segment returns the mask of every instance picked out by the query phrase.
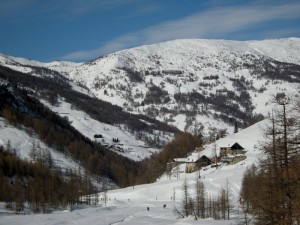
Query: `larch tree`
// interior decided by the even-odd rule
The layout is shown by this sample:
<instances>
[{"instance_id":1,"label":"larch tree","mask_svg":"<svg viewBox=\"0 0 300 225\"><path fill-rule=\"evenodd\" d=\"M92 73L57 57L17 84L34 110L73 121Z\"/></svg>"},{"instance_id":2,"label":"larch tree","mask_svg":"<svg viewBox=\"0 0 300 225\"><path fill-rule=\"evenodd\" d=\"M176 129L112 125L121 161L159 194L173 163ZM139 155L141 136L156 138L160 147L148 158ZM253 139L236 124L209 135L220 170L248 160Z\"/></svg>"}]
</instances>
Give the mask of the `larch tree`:
<instances>
[{"instance_id":1,"label":"larch tree","mask_svg":"<svg viewBox=\"0 0 300 225\"><path fill-rule=\"evenodd\" d=\"M183 195L182 208L183 214L187 217L189 216L190 212L189 195L189 188L188 184L186 180L184 180L182 187Z\"/></svg>"},{"instance_id":2,"label":"larch tree","mask_svg":"<svg viewBox=\"0 0 300 225\"><path fill-rule=\"evenodd\" d=\"M295 103L290 97L283 95L279 95L274 98L275 106L270 124L265 131L265 142L261 143L261 148L265 156L260 161L257 171L252 172L248 171L244 176L241 193L243 200L247 205L246 209L250 211L255 217L257 224L283 224L287 225L300 224L299 215L299 205L300 197L299 193L300 185L299 181L300 179L299 167L300 155L299 156L300 149L299 134L300 136L299 121L299 111L295 110ZM247 185L253 188L251 191ZM250 193L255 191L255 194Z\"/></svg>"},{"instance_id":3,"label":"larch tree","mask_svg":"<svg viewBox=\"0 0 300 225\"><path fill-rule=\"evenodd\" d=\"M196 208L197 216L200 218L205 218L205 210L206 210L205 206L206 202L205 195L206 197L206 192L205 187L203 183L200 179L197 178L195 186L196 200Z\"/></svg>"}]
</instances>

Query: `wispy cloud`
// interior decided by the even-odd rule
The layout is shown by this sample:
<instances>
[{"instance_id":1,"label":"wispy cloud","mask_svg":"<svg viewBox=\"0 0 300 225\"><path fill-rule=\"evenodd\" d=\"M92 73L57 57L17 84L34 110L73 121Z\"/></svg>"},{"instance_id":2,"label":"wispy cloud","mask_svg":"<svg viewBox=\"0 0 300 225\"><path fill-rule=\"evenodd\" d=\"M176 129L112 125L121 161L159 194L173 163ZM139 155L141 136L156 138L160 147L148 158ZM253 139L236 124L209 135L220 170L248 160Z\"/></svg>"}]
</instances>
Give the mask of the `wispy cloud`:
<instances>
[{"instance_id":1,"label":"wispy cloud","mask_svg":"<svg viewBox=\"0 0 300 225\"><path fill-rule=\"evenodd\" d=\"M0 18L14 17L20 13L27 13L26 17L34 16L38 16L39 19L48 18L50 17L54 19L56 18L61 19L71 20L88 14L92 12L101 12L118 8L122 7L126 5L135 5L143 0L87 0L53 0L49 1L35 0L2 0L0 3ZM35 9L29 12L29 13L25 10L29 8Z\"/></svg>"},{"instance_id":2,"label":"wispy cloud","mask_svg":"<svg viewBox=\"0 0 300 225\"><path fill-rule=\"evenodd\" d=\"M11 0L7 1L0 1L0 17L9 16L13 16L17 13L18 13L23 10L33 5L36 1L37 0L28 0L24 1L16 0Z\"/></svg>"},{"instance_id":3,"label":"wispy cloud","mask_svg":"<svg viewBox=\"0 0 300 225\"><path fill-rule=\"evenodd\" d=\"M80 60L82 61L98 57L98 56L102 55L126 48L145 44L149 44L168 40L186 38L221 38L231 33L243 31L268 22L285 21L291 19L300 18L300 2L293 2L295 3L273 5L255 4L244 6L232 7L218 7L212 8L204 12L200 12L184 18L177 20L168 21L136 32L123 35L109 42L97 49L89 51L80 51L67 54L61 58L65 60Z\"/></svg>"},{"instance_id":4,"label":"wispy cloud","mask_svg":"<svg viewBox=\"0 0 300 225\"><path fill-rule=\"evenodd\" d=\"M113 9L122 7L125 5L130 5L137 4L135 3L142 1L140 0L87 0L89 1L83 0L67 0L63 1L53 0L57 3L53 4L53 1L49 1L47 5L43 7L43 11L48 13L52 12L57 14L58 16L68 18L69 20L72 19L85 15L92 12L101 12Z\"/></svg>"}]
</instances>

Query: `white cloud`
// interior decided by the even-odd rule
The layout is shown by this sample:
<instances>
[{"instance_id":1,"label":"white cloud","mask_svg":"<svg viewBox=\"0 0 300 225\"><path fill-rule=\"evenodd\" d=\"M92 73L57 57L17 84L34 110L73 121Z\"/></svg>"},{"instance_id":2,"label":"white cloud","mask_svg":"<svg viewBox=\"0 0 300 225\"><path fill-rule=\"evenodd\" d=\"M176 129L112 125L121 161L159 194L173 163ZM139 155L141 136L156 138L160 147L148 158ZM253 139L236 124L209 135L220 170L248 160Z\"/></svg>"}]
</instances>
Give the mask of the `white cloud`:
<instances>
[{"instance_id":1,"label":"white cloud","mask_svg":"<svg viewBox=\"0 0 300 225\"><path fill-rule=\"evenodd\" d=\"M107 43L103 46L97 49L89 51L79 51L63 56L62 59L67 60L85 60L95 58L102 55L123 49L135 46L160 42L168 40L186 38L221 38L226 35L231 33L240 31L268 22L273 22L297 18L300 18L300 3L291 3L285 5L281 4L272 6L260 4L250 5L246 6L232 7L214 8L177 20L168 21L136 32L123 35Z\"/></svg>"}]
</instances>

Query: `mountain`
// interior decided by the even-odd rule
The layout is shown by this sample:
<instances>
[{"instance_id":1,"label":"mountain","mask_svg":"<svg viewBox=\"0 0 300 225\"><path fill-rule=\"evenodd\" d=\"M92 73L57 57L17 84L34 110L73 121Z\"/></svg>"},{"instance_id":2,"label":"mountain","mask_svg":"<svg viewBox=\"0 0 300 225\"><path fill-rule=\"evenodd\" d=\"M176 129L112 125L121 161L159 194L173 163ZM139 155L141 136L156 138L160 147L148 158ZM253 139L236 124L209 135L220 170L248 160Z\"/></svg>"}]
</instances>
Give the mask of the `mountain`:
<instances>
[{"instance_id":1,"label":"mountain","mask_svg":"<svg viewBox=\"0 0 300 225\"><path fill-rule=\"evenodd\" d=\"M177 40L124 50L84 63L58 62L45 63L3 55L0 56L0 63L13 69L38 76L58 77L61 75L82 87L86 88L91 94L100 99L122 107L125 111L136 114L143 114L190 132L203 134L207 136L215 134L217 130L226 129L232 134L235 125L242 128L259 120L268 115L272 107L270 102L271 96L283 92L293 96L299 92L300 72L300 38L288 38L275 40L253 41L204 40Z\"/></svg>"},{"instance_id":2,"label":"mountain","mask_svg":"<svg viewBox=\"0 0 300 225\"><path fill-rule=\"evenodd\" d=\"M151 156L154 152L158 152L160 146L168 142L179 130L156 120L142 115L136 115L123 111L122 108L100 100L94 97L86 90L73 83L57 72L40 67L33 67L41 71L50 71L51 73L44 74L38 76L20 72L0 65L0 124L1 128L0 145L24 160L37 162L46 165L44 158L48 156L52 158L51 167L68 174L77 174L81 177L87 174L90 179L99 186L103 182L110 186L127 186L132 183L138 182L139 165L137 162Z\"/></svg>"},{"instance_id":3,"label":"mountain","mask_svg":"<svg viewBox=\"0 0 300 225\"><path fill-rule=\"evenodd\" d=\"M68 80L57 72L41 67L34 67L41 71L47 70L51 71L45 75L34 76L9 69L10 68L0 66L0 79L2 78L4 82L3 89L8 92L8 88L14 90L12 93L22 90L40 101L44 105L61 117L67 119L72 126L91 140L100 141L102 145L121 154L125 155L129 158L139 161L149 156L154 152L158 151L158 148L164 144L173 137L174 133L178 133L178 129L142 115L136 115L125 112L119 107L95 98L87 89L82 88ZM5 102L1 103L5 106ZM25 102L24 105L29 104Z\"/></svg>"}]
</instances>

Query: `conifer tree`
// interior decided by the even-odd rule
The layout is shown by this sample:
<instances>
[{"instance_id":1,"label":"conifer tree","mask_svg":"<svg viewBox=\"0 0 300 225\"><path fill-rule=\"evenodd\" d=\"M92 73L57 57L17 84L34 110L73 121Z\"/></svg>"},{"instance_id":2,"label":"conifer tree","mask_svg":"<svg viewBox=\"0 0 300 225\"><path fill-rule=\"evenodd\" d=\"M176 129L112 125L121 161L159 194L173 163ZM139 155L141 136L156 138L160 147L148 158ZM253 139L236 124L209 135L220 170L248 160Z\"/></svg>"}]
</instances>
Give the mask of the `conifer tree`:
<instances>
[{"instance_id":1,"label":"conifer tree","mask_svg":"<svg viewBox=\"0 0 300 225\"><path fill-rule=\"evenodd\" d=\"M33 141L31 151L30 149L29 156L32 161L36 161L37 159L38 154L36 145L35 141Z\"/></svg>"}]
</instances>

